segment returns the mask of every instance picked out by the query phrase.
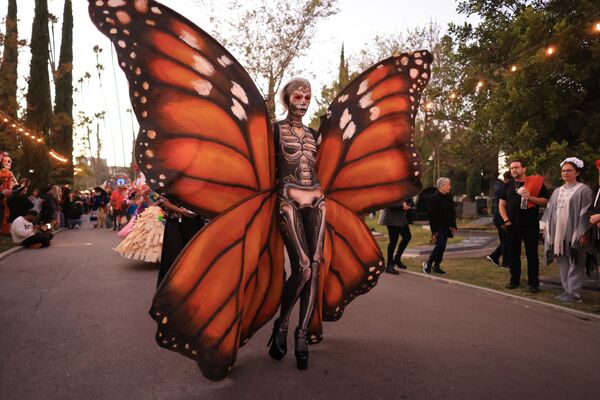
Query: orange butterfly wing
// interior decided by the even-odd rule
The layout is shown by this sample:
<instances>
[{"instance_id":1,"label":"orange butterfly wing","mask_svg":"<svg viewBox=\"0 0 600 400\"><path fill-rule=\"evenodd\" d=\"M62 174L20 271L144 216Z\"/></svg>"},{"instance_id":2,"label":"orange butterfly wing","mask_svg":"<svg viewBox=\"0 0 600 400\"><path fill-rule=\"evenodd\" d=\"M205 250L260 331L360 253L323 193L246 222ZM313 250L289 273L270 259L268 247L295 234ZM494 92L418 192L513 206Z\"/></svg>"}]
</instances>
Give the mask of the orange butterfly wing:
<instances>
[{"instance_id":1,"label":"orange butterfly wing","mask_svg":"<svg viewBox=\"0 0 600 400\"><path fill-rule=\"evenodd\" d=\"M150 312L159 327L156 339L161 346L181 353L197 361L204 375L211 379L222 379L235 362L238 347L246 342L254 332L271 319L279 306L283 285L283 242L278 229L276 212L274 140L263 99L247 74L231 54L207 34L173 11L154 1L138 0L90 1L90 15L95 24L114 43L121 66L129 82L131 99L140 127L136 148L136 160L154 190L205 216L216 216L185 248L157 290Z\"/></svg>"},{"instance_id":2,"label":"orange butterfly wing","mask_svg":"<svg viewBox=\"0 0 600 400\"><path fill-rule=\"evenodd\" d=\"M272 127L268 120L264 100L248 75L234 57L209 35L178 14L157 2L145 0L90 1L89 10L93 22L114 44L120 65L129 81L131 102L140 125L136 146L136 161L154 190L205 216L214 216L247 197L273 186L275 169Z\"/></svg>"},{"instance_id":3,"label":"orange butterfly wing","mask_svg":"<svg viewBox=\"0 0 600 400\"><path fill-rule=\"evenodd\" d=\"M271 319L278 308L283 287L283 243L277 227L277 217L274 211L278 200L275 192L264 192L254 196L220 215L208 224L184 250L159 287L153 301L150 314L158 324L157 342L163 347L180 353L197 361L206 378L216 380L224 378L235 362L238 347L249 339L255 331Z\"/></svg>"},{"instance_id":4,"label":"orange butterfly wing","mask_svg":"<svg viewBox=\"0 0 600 400\"><path fill-rule=\"evenodd\" d=\"M420 191L420 159L414 144L414 121L419 105L420 95L429 78L432 55L426 51L418 51L389 58L373 66L350 83L338 96L329 107L328 113L319 130L323 138L319 151L317 162L318 175L327 199L327 248L321 281L322 305L321 314L314 313L311 323L311 342L318 342L321 338L321 320L339 320L346 305L358 295L365 293L375 285L384 267L383 257L377 244L366 225L358 215L390 206Z\"/></svg>"}]
</instances>

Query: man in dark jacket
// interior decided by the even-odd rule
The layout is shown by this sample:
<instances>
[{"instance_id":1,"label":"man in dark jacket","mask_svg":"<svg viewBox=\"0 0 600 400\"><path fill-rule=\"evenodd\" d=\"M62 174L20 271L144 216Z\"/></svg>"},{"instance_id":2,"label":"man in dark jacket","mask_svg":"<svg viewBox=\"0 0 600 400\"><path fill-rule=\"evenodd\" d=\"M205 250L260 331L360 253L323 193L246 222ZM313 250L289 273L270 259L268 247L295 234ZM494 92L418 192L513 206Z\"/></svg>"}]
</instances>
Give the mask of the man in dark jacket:
<instances>
[{"instance_id":1,"label":"man in dark jacket","mask_svg":"<svg viewBox=\"0 0 600 400\"><path fill-rule=\"evenodd\" d=\"M428 274L432 272L440 274L447 273L441 269L440 265L443 259L443 255L446 247L447 239L456 233L456 216L453 199L450 194L451 188L451 183L449 178L441 177L436 181L437 192L430 200L428 208L430 227L432 234L432 241L436 244L428 260L423 263L423 271Z\"/></svg>"},{"instance_id":2,"label":"man in dark jacket","mask_svg":"<svg viewBox=\"0 0 600 400\"><path fill-rule=\"evenodd\" d=\"M7 205L10 211L8 222L12 223L15 219L26 214L33 207L33 203L29 199L26 194L27 187L20 184L18 184L12 187L12 194L7 201Z\"/></svg>"}]
</instances>

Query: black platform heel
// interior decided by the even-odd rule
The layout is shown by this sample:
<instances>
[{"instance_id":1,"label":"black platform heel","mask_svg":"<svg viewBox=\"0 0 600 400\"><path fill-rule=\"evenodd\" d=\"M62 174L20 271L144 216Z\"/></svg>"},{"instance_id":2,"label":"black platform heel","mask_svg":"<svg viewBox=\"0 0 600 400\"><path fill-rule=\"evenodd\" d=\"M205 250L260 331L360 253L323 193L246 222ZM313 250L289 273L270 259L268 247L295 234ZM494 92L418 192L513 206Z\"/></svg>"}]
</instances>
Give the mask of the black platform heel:
<instances>
[{"instance_id":1,"label":"black platform heel","mask_svg":"<svg viewBox=\"0 0 600 400\"><path fill-rule=\"evenodd\" d=\"M269 352L270 357L276 360L280 360L286 355L287 351L287 330L284 331L280 329L280 319L275 320L272 334L267 344L268 347L270 347Z\"/></svg>"},{"instance_id":2,"label":"black platform heel","mask_svg":"<svg viewBox=\"0 0 600 400\"><path fill-rule=\"evenodd\" d=\"M298 327L295 331L295 354L297 366L298 370L303 370L307 369L308 365L308 358L309 356L307 338L307 330L303 330Z\"/></svg>"}]
</instances>

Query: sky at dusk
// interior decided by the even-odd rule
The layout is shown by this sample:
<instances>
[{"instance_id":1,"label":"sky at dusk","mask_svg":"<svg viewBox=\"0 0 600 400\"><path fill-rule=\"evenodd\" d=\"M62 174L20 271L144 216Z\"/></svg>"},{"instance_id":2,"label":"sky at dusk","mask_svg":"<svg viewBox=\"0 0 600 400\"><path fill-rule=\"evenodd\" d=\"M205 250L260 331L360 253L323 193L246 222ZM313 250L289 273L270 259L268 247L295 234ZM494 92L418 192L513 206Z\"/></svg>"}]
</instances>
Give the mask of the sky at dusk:
<instances>
[{"instance_id":1,"label":"sky at dusk","mask_svg":"<svg viewBox=\"0 0 600 400\"><path fill-rule=\"evenodd\" d=\"M339 0L337 14L319 23L313 43L306 56L296 62L297 70L312 81L314 92L319 93L321 86L334 80L337 76L340 49L343 42L347 57L357 54L374 35L406 31L433 21L445 28L448 22L464 23L465 17L456 13L456 2L452 0L423 0L418 2L394 0ZM92 24L87 13L87 0L73 0L74 26L74 84L79 90L74 96L74 117L81 111L90 116L101 111L106 111L107 118L100 128L103 145L101 156L108 159L108 165L129 165L131 156L133 132L137 133L138 126L134 116L126 110L130 108L127 85L124 75L116 63L116 55L109 42ZM165 0L163 3L186 17L208 32L215 31L208 17L193 0ZM29 40L34 10L34 0L18 0L19 38ZM53 35L57 59L59 51L63 4L63 0L49 0L49 12L59 18L59 23L55 25ZM19 87L26 88L25 78L29 73L30 54L28 48L23 48L19 56ZM96 59L92 48L97 44L103 49L99 61L105 68L99 79L96 67ZM76 128L75 157L81 153L82 146L78 143L83 132ZM4 19L7 8L7 0L0 0L0 17ZM77 82L88 71L93 77L80 86ZM237 10L223 10L225 14ZM316 108L314 101L310 113Z\"/></svg>"}]
</instances>

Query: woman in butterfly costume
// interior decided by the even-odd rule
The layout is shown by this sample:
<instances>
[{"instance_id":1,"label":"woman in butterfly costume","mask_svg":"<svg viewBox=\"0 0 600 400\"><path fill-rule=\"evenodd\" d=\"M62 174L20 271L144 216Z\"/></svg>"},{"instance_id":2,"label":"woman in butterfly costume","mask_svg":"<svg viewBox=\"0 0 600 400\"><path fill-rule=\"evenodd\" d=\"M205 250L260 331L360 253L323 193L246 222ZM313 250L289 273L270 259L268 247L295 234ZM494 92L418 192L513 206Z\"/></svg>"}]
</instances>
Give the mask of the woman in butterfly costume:
<instances>
[{"instance_id":1,"label":"woman in butterfly costume","mask_svg":"<svg viewBox=\"0 0 600 400\"><path fill-rule=\"evenodd\" d=\"M323 243L325 231L326 203L316 173L317 145L319 141L318 133L302 124L302 118L307 111L310 102L311 90L309 82L301 78L296 78L287 83L282 90L282 103L288 111L287 118L274 124L276 164L277 190L279 201L280 227L291 263L291 276L285 283L280 310L280 316L275 322L270 342L269 354L273 358L279 360L287 353L287 336L289 317L295 303L300 297L300 323L295 332L295 353L298 369L306 369L308 361L307 334L317 294L319 270L322 260Z\"/></svg>"},{"instance_id":2,"label":"woman in butterfly costume","mask_svg":"<svg viewBox=\"0 0 600 400\"><path fill-rule=\"evenodd\" d=\"M300 298L300 325L296 332L298 366L305 368L308 354L305 344L322 341L322 321L337 321L350 301L374 287L384 267L380 249L359 215L390 206L420 191L419 158L413 141L414 121L422 91L429 78L432 55L426 51L406 53L383 60L359 75L334 99L317 133L299 124L308 102L308 85L303 81L293 81L283 92L290 110L287 120L271 125L263 98L245 70L219 43L184 17L152 0L90 0L90 16L97 27L114 43L120 65L129 81L131 102L141 127L136 144L136 161L148 179L149 185L162 195L211 220L184 249L156 291L149 314L158 324L157 344L196 360L205 377L214 380L224 379L234 365L239 349L282 308L273 330L270 355L280 359L286 350L287 319L293 304ZM284 288L284 240L288 246L293 271Z\"/></svg>"}]
</instances>

